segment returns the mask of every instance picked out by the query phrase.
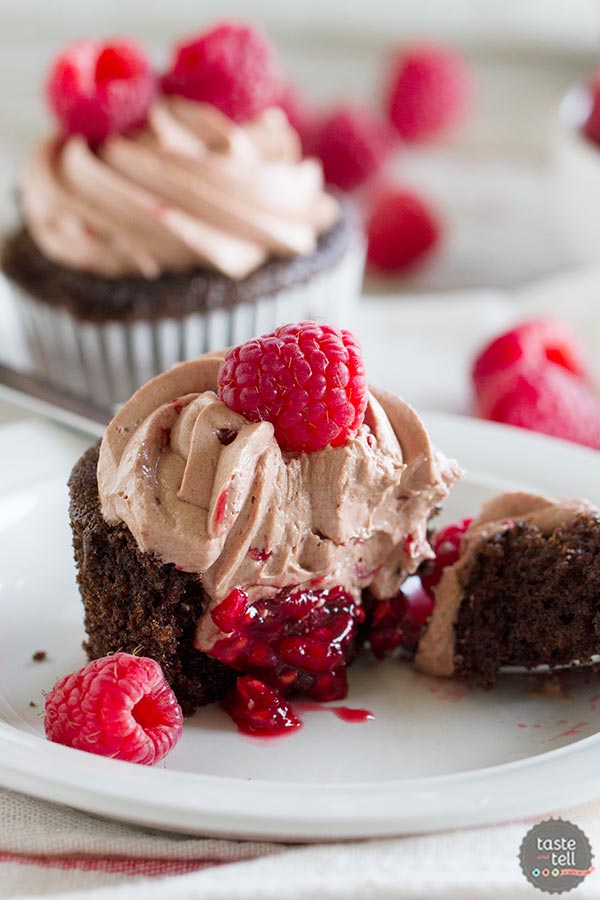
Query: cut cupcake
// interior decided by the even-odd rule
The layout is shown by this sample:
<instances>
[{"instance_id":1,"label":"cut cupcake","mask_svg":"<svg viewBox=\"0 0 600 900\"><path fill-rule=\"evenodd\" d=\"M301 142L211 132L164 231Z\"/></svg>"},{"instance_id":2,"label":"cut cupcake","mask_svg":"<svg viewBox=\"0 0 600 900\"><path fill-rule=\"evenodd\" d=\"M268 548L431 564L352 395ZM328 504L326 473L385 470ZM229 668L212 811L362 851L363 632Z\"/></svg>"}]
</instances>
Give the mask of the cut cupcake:
<instances>
[{"instance_id":1,"label":"cut cupcake","mask_svg":"<svg viewBox=\"0 0 600 900\"><path fill-rule=\"evenodd\" d=\"M427 538L427 523L461 473L457 465L432 448L425 427L409 405L389 392L367 389L360 348L350 333L308 322L285 327L224 354L209 354L173 368L141 388L112 420L100 446L90 449L75 467L70 482L72 523L79 584L86 612L87 648L91 658L133 648L159 661L186 713L203 703L224 698L238 676L249 675L283 694L331 700L343 697L347 691L346 668L359 650L365 617L363 597L366 590L373 604L395 595L404 579L432 555Z\"/></svg>"},{"instance_id":2,"label":"cut cupcake","mask_svg":"<svg viewBox=\"0 0 600 900\"><path fill-rule=\"evenodd\" d=\"M299 138L276 103L275 71L268 66L253 91L237 83L246 68L272 51L264 38L243 25L212 28L189 44L223 54L216 68L234 65L229 55L235 48L237 64L225 82L232 97L188 89L191 78L225 77L223 71L186 72L168 80L170 94L157 93L157 81L141 51L128 41L102 45L87 41L72 46L54 65L48 89L62 132L41 142L30 155L19 190L23 225L6 243L2 255L2 269L21 290L19 300L37 364L51 379L103 402L123 402L138 386L176 362L250 338L290 318L321 318L336 321L358 293L361 271L361 249L356 230L342 204L324 190L320 162L302 157Z\"/></svg>"},{"instance_id":3,"label":"cut cupcake","mask_svg":"<svg viewBox=\"0 0 600 900\"><path fill-rule=\"evenodd\" d=\"M437 572L433 588L435 607L417 649L415 664L420 671L437 676L465 676L487 686L493 685L500 669L505 666L558 668L577 662L587 664L600 652L600 511L585 500L562 499L518 492L500 494L484 505L478 517L466 529L454 560Z\"/></svg>"}]
</instances>

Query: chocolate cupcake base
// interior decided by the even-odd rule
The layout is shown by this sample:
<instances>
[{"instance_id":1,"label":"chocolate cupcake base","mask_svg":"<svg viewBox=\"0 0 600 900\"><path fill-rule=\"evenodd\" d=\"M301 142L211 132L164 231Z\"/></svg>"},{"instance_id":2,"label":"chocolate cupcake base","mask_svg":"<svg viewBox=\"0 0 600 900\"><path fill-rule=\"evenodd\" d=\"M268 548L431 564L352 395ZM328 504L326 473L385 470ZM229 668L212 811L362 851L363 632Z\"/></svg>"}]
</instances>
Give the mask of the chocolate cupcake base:
<instances>
[{"instance_id":1,"label":"chocolate cupcake base","mask_svg":"<svg viewBox=\"0 0 600 900\"><path fill-rule=\"evenodd\" d=\"M96 473L99 444L89 449L75 466L69 481L71 522L78 583L84 606L87 637L84 647L91 660L118 651L123 651L151 657L160 664L186 715L190 715L196 707L221 699L235 681L237 673L193 647L193 642L197 621L207 602L206 594L195 577L140 551L132 535L124 525L110 526L100 512Z\"/></svg>"},{"instance_id":2,"label":"chocolate cupcake base","mask_svg":"<svg viewBox=\"0 0 600 900\"><path fill-rule=\"evenodd\" d=\"M351 218L346 212L338 224L321 237L312 256L270 261L240 282L203 268L191 273L164 275L152 281L137 277L110 279L68 269L47 259L37 248L27 230L21 230L6 241L2 252L1 267L17 288L17 300L36 369L54 384L105 405L124 402L138 387L173 364L244 341L289 321L315 319L338 325L347 324L360 289L364 255L361 240Z\"/></svg>"}]
</instances>

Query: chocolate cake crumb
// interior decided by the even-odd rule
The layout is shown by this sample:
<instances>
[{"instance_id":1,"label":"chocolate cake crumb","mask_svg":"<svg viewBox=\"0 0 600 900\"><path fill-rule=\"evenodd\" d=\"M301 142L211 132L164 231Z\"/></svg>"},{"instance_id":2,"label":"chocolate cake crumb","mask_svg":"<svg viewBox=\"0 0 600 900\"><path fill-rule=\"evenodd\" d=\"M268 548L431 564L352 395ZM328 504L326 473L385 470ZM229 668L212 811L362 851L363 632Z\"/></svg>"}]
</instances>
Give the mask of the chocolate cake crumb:
<instances>
[{"instance_id":1,"label":"chocolate cake crumb","mask_svg":"<svg viewBox=\"0 0 600 900\"><path fill-rule=\"evenodd\" d=\"M600 649L600 517L585 513L546 536L536 526L521 524L481 541L473 563L462 584L464 594L455 625L455 662L457 674L473 678L486 687L491 687L501 666L512 665L534 668L539 665L564 666L576 660L586 664Z\"/></svg>"},{"instance_id":2,"label":"chocolate cake crumb","mask_svg":"<svg viewBox=\"0 0 600 900\"><path fill-rule=\"evenodd\" d=\"M40 650L35 652L32 656L32 660L36 662L42 662L46 661L48 657L46 651Z\"/></svg>"},{"instance_id":3,"label":"chocolate cake crumb","mask_svg":"<svg viewBox=\"0 0 600 900\"><path fill-rule=\"evenodd\" d=\"M193 647L196 624L207 602L207 597L198 578L139 550L135 539L124 524L109 525L101 514L96 473L99 448L98 444L88 450L75 466L69 480L71 520L75 558L78 570L78 582L84 605L87 637L84 647L91 660L120 650L151 657L160 664L186 715L191 714L196 707L220 699L235 682L236 672Z\"/></svg>"},{"instance_id":4,"label":"chocolate cake crumb","mask_svg":"<svg viewBox=\"0 0 600 900\"><path fill-rule=\"evenodd\" d=\"M37 705L34 701L30 701L29 704L30 707L35 708L37 707Z\"/></svg>"}]
</instances>

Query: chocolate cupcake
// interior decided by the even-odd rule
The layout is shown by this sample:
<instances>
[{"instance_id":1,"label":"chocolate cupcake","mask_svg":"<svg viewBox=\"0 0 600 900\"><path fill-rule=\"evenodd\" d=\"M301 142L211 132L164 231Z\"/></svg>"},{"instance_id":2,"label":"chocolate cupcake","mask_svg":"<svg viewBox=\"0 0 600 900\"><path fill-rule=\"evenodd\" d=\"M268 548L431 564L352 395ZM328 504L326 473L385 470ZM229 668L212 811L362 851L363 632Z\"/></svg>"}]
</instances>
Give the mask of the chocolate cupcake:
<instances>
[{"instance_id":1,"label":"chocolate cupcake","mask_svg":"<svg viewBox=\"0 0 600 900\"><path fill-rule=\"evenodd\" d=\"M247 339L292 318L345 319L361 285L362 243L346 209L324 189L320 162L302 158L299 138L280 109L268 105L268 93L263 90L260 103L245 106L252 116L244 119L242 108L220 103L236 120L211 103L175 95L158 94L150 100L146 89L143 109L131 120L114 127L102 120L99 133L97 108L77 116L55 97L65 134L42 142L32 153L19 188L23 225L5 242L1 268L18 288L18 301L37 367L56 383L93 397L97 402L121 402L147 380L175 363ZM107 49L88 44L95 66ZM130 84L120 71L113 84ZM82 54L65 54L70 65ZM201 38L209 40L217 28Z\"/></svg>"},{"instance_id":2,"label":"chocolate cupcake","mask_svg":"<svg viewBox=\"0 0 600 900\"><path fill-rule=\"evenodd\" d=\"M426 536L428 521L459 476L459 468L432 448L419 416L401 399L384 391L367 391L360 360L346 333L307 324L280 329L266 341L251 341L233 355L211 354L177 366L142 387L113 419L99 447L89 450L70 476L71 516L80 590L86 611L87 649L92 658L120 649L148 654L159 661L185 710L224 695L237 674L247 674L282 692L324 701L345 696L347 664L355 657L363 615L363 592L368 589L372 603L394 595L405 578L432 554ZM230 408L219 397L232 401L223 381L240 370L247 402L249 368L260 365L260 355L286 343L287 350L308 329L307 340L319 343L319 367L333 344L334 352L327 367L333 386L315 400L309 396L294 425L290 411L273 413L270 422ZM290 448L290 441L331 424L334 408L324 421L319 416L328 403L340 403L339 364L344 358L351 371L344 390L356 415L351 424L328 431L320 448L311 451ZM297 376L307 378L307 361L296 354ZM256 382L265 391L264 370Z\"/></svg>"},{"instance_id":3,"label":"chocolate cupcake","mask_svg":"<svg viewBox=\"0 0 600 900\"><path fill-rule=\"evenodd\" d=\"M435 590L435 607L418 647L414 662L419 670L432 675L470 677L486 687L493 685L502 667L536 668L541 665L556 669L577 662L587 664L600 652L600 510L583 500L559 499L518 492L500 494L484 505L478 517L469 525L461 541L457 560L444 568Z\"/></svg>"}]
</instances>

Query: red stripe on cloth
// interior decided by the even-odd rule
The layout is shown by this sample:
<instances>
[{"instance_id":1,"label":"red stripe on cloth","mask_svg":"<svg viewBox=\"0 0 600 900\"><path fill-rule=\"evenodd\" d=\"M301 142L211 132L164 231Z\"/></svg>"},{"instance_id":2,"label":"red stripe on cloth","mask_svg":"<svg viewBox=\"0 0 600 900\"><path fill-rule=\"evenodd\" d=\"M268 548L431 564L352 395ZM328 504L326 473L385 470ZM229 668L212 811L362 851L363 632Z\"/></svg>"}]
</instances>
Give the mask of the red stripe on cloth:
<instances>
[{"instance_id":1,"label":"red stripe on cloth","mask_svg":"<svg viewBox=\"0 0 600 900\"><path fill-rule=\"evenodd\" d=\"M10 863L68 870L95 871L128 875L150 877L182 874L228 863L233 860L221 859L206 861L187 859L163 859L139 858L54 856L32 855L0 852L0 863Z\"/></svg>"}]
</instances>

